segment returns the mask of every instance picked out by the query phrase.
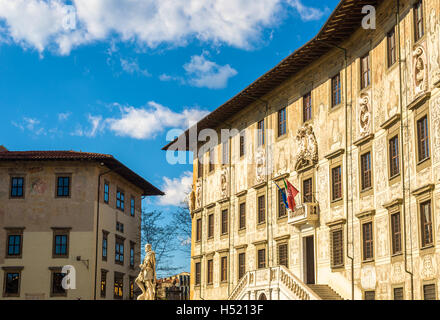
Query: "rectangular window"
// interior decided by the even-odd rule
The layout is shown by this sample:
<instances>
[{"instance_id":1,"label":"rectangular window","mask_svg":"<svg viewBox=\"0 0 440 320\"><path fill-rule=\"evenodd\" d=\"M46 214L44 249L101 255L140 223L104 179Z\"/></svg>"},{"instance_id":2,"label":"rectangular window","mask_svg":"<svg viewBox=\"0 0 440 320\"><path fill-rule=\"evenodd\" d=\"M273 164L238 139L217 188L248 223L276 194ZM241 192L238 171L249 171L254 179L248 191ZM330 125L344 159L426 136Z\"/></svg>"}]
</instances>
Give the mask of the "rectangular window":
<instances>
[{"instance_id":1,"label":"rectangular window","mask_svg":"<svg viewBox=\"0 0 440 320\"><path fill-rule=\"evenodd\" d=\"M107 277L107 271L105 270L101 270L101 283L100 294L101 298L105 298L106 296Z\"/></svg>"},{"instance_id":2,"label":"rectangular window","mask_svg":"<svg viewBox=\"0 0 440 320\"><path fill-rule=\"evenodd\" d=\"M370 222L362 224L363 244L363 259L364 261L371 260L374 258L373 239L373 227L372 222Z\"/></svg>"},{"instance_id":3,"label":"rectangular window","mask_svg":"<svg viewBox=\"0 0 440 320\"><path fill-rule=\"evenodd\" d=\"M435 284L426 284L428 285L423 285L423 299L426 300L436 300L436 288Z\"/></svg>"},{"instance_id":4,"label":"rectangular window","mask_svg":"<svg viewBox=\"0 0 440 320\"><path fill-rule=\"evenodd\" d=\"M414 5L414 24L415 42L416 42L421 39L424 35L424 19L423 2L424 1L420 0Z\"/></svg>"},{"instance_id":5,"label":"rectangular window","mask_svg":"<svg viewBox=\"0 0 440 320\"><path fill-rule=\"evenodd\" d=\"M69 253L69 231L64 229L54 229L53 240L53 257L56 258L67 258Z\"/></svg>"},{"instance_id":6,"label":"rectangular window","mask_svg":"<svg viewBox=\"0 0 440 320\"><path fill-rule=\"evenodd\" d=\"M70 177L61 177L61 176L57 178L57 197L69 197L70 195Z\"/></svg>"},{"instance_id":7,"label":"rectangular window","mask_svg":"<svg viewBox=\"0 0 440 320\"><path fill-rule=\"evenodd\" d=\"M22 234L8 234L8 238L7 245L8 243L7 256L10 257L20 257L22 253Z\"/></svg>"},{"instance_id":8,"label":"rectangular window","mask_svg":"<svg viewBox=\"0 0 440 320\"><path fill-rule=\"evenodd\" d=\"M119 190L117 190L116 201L116 207L122 211L124 211L125 205L124 206L125 200L125 195L123 191Z\"/></svg>"},{"instance_id":9,"label":"rectangular window","mask_svg":"<svg viewBox=\"0 0 440 320\"><path fill-rule=\"evenodd\" d=\"M396 40L396 34L395 32L396 30L394 26L393 28L387 35L387 43L388 63L388 67L391 67L397 60Z\"/></svg>"},{"instance_id":10,"label":"rectangular window","mask_svg":"<svg viewBox=\"0 0 440 320\"><path fill-rule=\"evenodd\" d=\"M129 298L130 300L134 300L134 286L135 278L130 276L129 279Z\"/></svg>"},{"instance_id":11,"label":"rectangular window","mask_svg":"<svg viewBox=\"0 0 440 320\"><path fill-rule=\"evenodd\" d=\"M397 287L399 288L394 288L393 290L393 294L394 300L404 300L404 294L403 287Z\"/></svg>"},{"instance_id":12,"label":"rectangular window","mask_svg":"<svg viewBox=\"0 0 440 320\"><path fill-rule=\"evenodd\" d=\"M130 213L133 218L135 215L135 198L133 197L131 197L130 202Z\"/></svg>"},{"instance_id":13,"label":"rectangular window","mask_svg":"<svg viewBox=\"0 0 440 320\"><path fill-rule=\"evenodd\" d=\"M368 152L361 156L361 182L362 190L365 190L371 188L372 184L371 177L371 154L372 153Z\"/></svg>"},{"instance_id":14,"label":"rectangular window","mask_svg":"<svg viewBox=\"0 0 440 320\"><path fill-rule=\"evenodd\" d=\"M263 195L258 197L258 224L264 223L265 221L265 195Z\"/></svg>"},{"instance_id":15,"label":"rectangular window","mask_svg":"<svg viewBox=\"0 0 440 320\"><path fill-rule=\"evenodd\" d=\"M375 300L375 291L365 291L364 294L364 300Z\"/></svg>"},{"instance_id":16,"label":"rectangular window","mask_svg":"<svg viewBox=\"0 0 440 320\"><path fill-rule=\"evenodd\" d=\"M221 273L220 271L221 276L221 280L222 282L227 281L227 257L221 257Z\"/></svg>"},{"instance_id":17,"label":"rectangular window","mask_svg":"<svg viewBox=\"0 0 440 320\"><path fill-rule=\"evenodd\" d=\"M51 285L51 296L65 296L67 295L67 291L63 288L62 283L63 278L67 275L66 274L61 272L60 273L61 269L60 270L56 269L58 270L52 270Z\"/></svg>"},{"instance_id":18,"label":"rectangular window","mask_svg":"<svg viewBox=\"0 0 440 320\"><path fill-rule=\"evenodd\" d=\"M278 244L277 248L278 258L278 265L281 265L286 267L287 269L288 267L288 247L287 243L282 243L284 244Z\"/></svg>"},{"instance_id":19,"label":"rectangular window","mask_svg":"<svg viewBox=\"0 0 440 320\"><path fill-rule=\"evenodd\" d=\"M228 164L229 162L229 140L227 140L222 143L222 164Z\"/></svg>"},{"instance_id":20,"label":"rectangular window","mask_svg":"<svg viewBox=\"0 0 440 320\"><path fill-rule=\"evenodd\" d=\"M221 234L223 235L228 233L228 210L222 210L221 215Z\"/></svg>"},{"instance_id":21,"label":"rectangular window","mask_svg":"<svg viewBox=\"0 0 440 320\"><path fill-rule=\"evenodd\" d=\"M123 264L124 262L124 240L118 237L116 237L115 246L115 263L119 264Z\"/></svg>"},{"instance_id":22,"label":"rectangular window","mask_svg":"<svg viewBox=\"0 0 440 320\"><path fill-rule=\"evenodd\" d=\"M361 89L367 88L371 83L371 76L370 61L370 57L369 52L367 55L361 58Z\"/></svg>"},{"instance_id":23,"label":"rectangular window","mask_svg":"<svg viewBox=\"0 0 440 320\"><path fill-rule=\"evenodd\" d=\"M210 214L208 217L208 238L213 238L214 236L214 214Z\"/></svg>"},{"instance_id":24,"label":"rectangular window","mask_svg":"<svg viewBox=\"0 0 440 320\"><path fill-rule=\"evenodd\" d=\"M240 279L245 275L246 271L246 267L245 263L246 263L245 253L240 253L238 256L238 278Z\"/></svg>"},{"instance_id":25,"label":"rectangular window","mask_svg":"<svg viewBox=\"0 0 440 320\"><path fill-rule=\"evenodd\" d=\"M417 125L418 145L418 161L420 162L430 157L429 141L428 126L428 120L427 116L424 116L423 118L417 121Z\"/></svg>"},{"instance_id":26,"label":"rectangular window","mask_svg":"<svg viewBox=\"0 0 440 320\"><path fill-rule=\"evenodd\" d=\"M201 264L202 263L198 262L196 263L195 264L195 285L200 285L201 283Z\"/></svg>"},{"instance_id":27,"label":"rectangular window","mask_svg":"<svg viewBox=\"0 0 440 320\"><path fill-rule=\"evenodd\" d=\"M11 192L10 194L11 198L23 198L24 196L24 178L22 177L12 177L11 180Z\"/></svg>"},{"instance_id":28,"label":"rectangular window","mask_svg":"<svg viewBox=\"0 0 440 320\"><path fill-rule=\"evenodd\" d=\"M102 248L102 259L103 261L107 261L108 249L108 232L104 232L103 230Z\"/></svg>"},{"instance_id":29,"label":"rectangular window","mask_svg":"<svg viewBox=\"0 0 440 320\"><path fill-rule=\"evenodd\" d=\"M116 231L123 233L124 231L124 224L119 222L116 222Z\"/></svg>"},{"instance_id":30,"label":"rectangular window","mask_svg":"<svg viewBox=\"0 0 440 320\"><path fill-rule=\"evenodd\" d=\"M389 142L389 149L390 173L390 177L394 177L400 174L399 152L399 144L398 137L396 134L396 136L390 139Z\"/></svg>"},{"instance_id":31,"label":"rectangular window","mask_svg":"<svg viewBox=\"0 0 440 320\"><path fill-rule=\"evenodd\" d=\"M213 260L211 259L207 261L207 284L212 284L213 282Z\"/></svg>"},{"instance_id":32,"label":"rectangular window","mask_svg":"<svg viewBox=\"0 0 440 320\"><path fill-rule=\"evenodd\" d=\"M431 206L431 202L430 200L420 204L420 214L421 224L420 222L421 229L421 233L422 247L426 247L432 245L433 243L433 227L432 223Z\"/></svg>"},{"instance_id":33,"label":"rectangular window","mask_svg":"<svg viewBox=\"0 0 440 320\"><path fill-rule=\"evenodd\" d=\"M334 201L342 199L342 183L341 170L341 166L339 166L332 169L332 200Z\"/></svg>"},{"instance_id":34,"label":"rectangular window","mask_svg":"<svg viewBox=\"0 0 440 320\"><path fill-rule=\"evenodd\" d=\"M398 254L402 253L401 234L401 227L400 212L398 212L391 215L391 226L392 246L392 254Z\"/></svg>"},{"instance_id":35,"label":"rectangular window","mask_svg":"<svg viewBox=\"0 0 440 320\"><path fill-rule=\"evenodd\" d=\"M134 256L135 243L131 242L130 243L130 267L133 268L134 268L135 263L134 260L135 257Z\"/></svg>"},{"instance_id":36,"label":"rectangular window","mask_svg":"<svg viewBox=\"0 0 440 320\"><path fill-rule=\"evenodd\" d=\"M10 270L12 271L5 271L4 282L4 287L3 296L6 297L19 297L20 293L20 283L21 273L17 270L18 271L13 270L15 271Z\"/></svg>"},{"instance_id":37,"label":"rectangular window","mask_svg":"<svg viewBox=\"0 0 440 320\"><path fill-rule=\"evenodd\" d=\"M215 150L213 149L212 148L209 152L209 172L210 172L214 171L215 167Z\"/></svg>"},{"instance_id":38,"label":"rectangular window","mask_svg":"<svg viewBox=\"0 0 440 320\"><path fill-rule=\"evenodd\" d=\"M303 203L309 203L313 202L313 193L312 178L310 178L303 181Z\"/></svg>"},{"instance_id":39,"label":"rectangular window","mask_svg":"<svg viewBox=\"0 0 440 320\"><path fill-rule=\"evenodd\" d=\"M200 241L202 236L202 220L200 217L198 220L197 218L196 225L196 241Z\"/></svg>"},{"instance_id":40,"label":"rectangular window","mask_svg":"<svg viewBox=\"0 0 440 320\"><path fill-rule=\"evenodd\" d=\"M340 73L339 73L331 79L332 95L332 107L334 107L340 104L342 100L341 91L341 82Z\"/></svg>"},{"instance_id":41,"label":"rectangular window","mask_svg":"<svg viewBox=\"0 0 440 320\"><path fill-rule=\"evenodd\" d=\"M266 251L265 249L261 249L257 251L258 265L258 269L262 269L266 267Z\"/></svg>"},{"instance_id":42,"label":"rectangular window","mask_svg":"<svg viewBox=\"0 0 440 320\"><path fill-rule=\"evenodd\" d=\"M265 144L265 126L264 119L260 121L259 121L257 125L258 137L258 146L261 146Z\"/></svg>"},{"instance_id":43,"label":"rectangular window","mask_svg":"<svg viewBox=\"0 0 440 320\"><path fill-rule=\"evenodd\" d=\"M243 157L245 154L245 131L242 131L240 134L240 148L239 153L240 151L240 157Z\"/></svg>"},{"instance_id":44,"label":"rectangular window","mask_svg":"<svg viewBox=\"0 0 440 320\"><path fill-rule=\"evenodd\" d=\"M331 232L332 257L332 267L340 267L344 265L343 244L343 231L344 230L340 229L339 230L335 230Z\"/></svg>"},{"instance_id":45,"label":"rectangular window","mask_svg":"<svg viewBox=\"0 0 440 320\"><path fill-rule=\"evenodd\" d=\"M123 274L122 274L115 272L114 275L114 299L119 299L119 300L123 299Z\"/></svg>"},{"instance_id":46,"label":"rectangular window","mask_svg":"<svg viewBox=\"0 0 440 320\"><path fill-rule=\"evenodd\" d=\"M312 119L312 99L311 92L310 92L303 96L303 122L306 122Z\"/></svg>"},{"instance_id":47,"label":"rectangular window","mask_svg":"<svg viewBox=\"0 0 440 320\"><path fill-rule=\"evenodd\" d=\"M287 215L287 211L285 206L283 196L283 192L285 195L285 188L280 189L282 190L278 190L278 217L281 218L286 216Z\"/></svg>"},{"instance_id":48,"label":"rectangular window","mask_svg":"<svg viewBox=\"0 0 440 320\"><path fill-rule=\"evenodd\" d=\"M109 203L109 184L110 183L106 182L104 184L104 201L105 203Z\"/></svg>"},{"instance_id":49,"label":"rectangular window","mask_svg":"<svg viewBox=\"0 0 440 320\"><path fill-rule=\"evenodd\" d=\"M287 125L286 112L286 108L284 108L278 111L278 135L279 137L285 135L287 131Z\"/></svg>"},{"instance_id":50,"label":"rectangular window","mask_svg":"<svg viewBox=\"0 0 440 320\"><path fill-rule=\"evenodd\" d=\"M239 205L239 229L241 230L246 228L246 203L244 202Z\"/></svg>"}]
</instances>

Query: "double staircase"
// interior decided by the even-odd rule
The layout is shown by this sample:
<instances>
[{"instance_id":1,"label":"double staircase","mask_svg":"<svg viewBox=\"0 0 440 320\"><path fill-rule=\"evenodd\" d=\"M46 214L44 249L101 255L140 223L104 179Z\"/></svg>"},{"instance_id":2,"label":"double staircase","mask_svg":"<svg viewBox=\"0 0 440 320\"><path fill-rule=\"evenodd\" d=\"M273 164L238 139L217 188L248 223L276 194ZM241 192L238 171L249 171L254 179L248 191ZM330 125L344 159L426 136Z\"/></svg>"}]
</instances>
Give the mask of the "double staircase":
<instances>
[{"instance_id":1,"label":"double staircase","mask_svg":"<svg viewBox=\"0 0 440 320\"><path fill-rule=\"evenodd\" d=\"M247 272L240 280L227 300L258 300L260 295L264 293L265 297L270 300L343 300L343 298L331 288L327 285L306 285L288 269L283 266L261 269Z\"/></svg>"}]
</instances>

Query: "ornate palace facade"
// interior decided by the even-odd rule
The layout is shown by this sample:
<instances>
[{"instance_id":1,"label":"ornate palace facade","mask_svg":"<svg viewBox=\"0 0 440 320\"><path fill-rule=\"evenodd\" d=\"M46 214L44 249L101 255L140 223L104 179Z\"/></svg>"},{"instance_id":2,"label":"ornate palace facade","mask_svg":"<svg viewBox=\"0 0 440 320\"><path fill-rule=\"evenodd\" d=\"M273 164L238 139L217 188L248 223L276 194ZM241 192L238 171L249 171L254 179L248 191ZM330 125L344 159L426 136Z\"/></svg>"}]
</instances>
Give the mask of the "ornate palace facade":
<instances>
[{"instance_id":1,"label":"ornate palace facade","mask_svg":"<svg viewBox=\"0 0 440 320\"><path fill-rule=\"evenodd\" d=\"M438 0L413 1L409 0L360 1L342 0L318 35L248 87L197 124L197 132L210 127L216 130L238 128L237 132L206 152L200 151L194 162L194 187L190 202L193 225L191 271L191 299L438 299L440 282L440 69L439 64L440 4ZM285 208L277 185L284 186L283 179L288 179L300 192L296 198L297 206L294 212ZM376 11L376 28L366 29L361 26L364 5L372 5ZM185 150L197 151L203 144L193 147L190 141ZM192 136L190 128L179 140ZM172 149L172 142L164 149Z\"/></svg>"}]
</instances>

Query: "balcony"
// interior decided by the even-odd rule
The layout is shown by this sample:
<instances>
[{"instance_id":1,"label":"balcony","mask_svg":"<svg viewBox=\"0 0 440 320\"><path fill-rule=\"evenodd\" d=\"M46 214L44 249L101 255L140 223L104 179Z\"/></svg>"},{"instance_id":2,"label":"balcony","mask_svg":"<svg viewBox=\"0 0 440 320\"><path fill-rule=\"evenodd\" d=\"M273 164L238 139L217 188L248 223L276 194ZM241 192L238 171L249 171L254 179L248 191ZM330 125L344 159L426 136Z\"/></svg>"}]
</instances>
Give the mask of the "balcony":
<instances>
[{"instance_id":1,"label":"balcony","mask_svg":"<svg viewBox=\"0 0 440 320\"><path fill-rule=\"evenodd\" d=\"M301 225L306 224L316 225L319 219L319 207L318 203L305 203L296 207L294 211L289 210L288 223L297 226Z\"/></svg>"}]
</instances>

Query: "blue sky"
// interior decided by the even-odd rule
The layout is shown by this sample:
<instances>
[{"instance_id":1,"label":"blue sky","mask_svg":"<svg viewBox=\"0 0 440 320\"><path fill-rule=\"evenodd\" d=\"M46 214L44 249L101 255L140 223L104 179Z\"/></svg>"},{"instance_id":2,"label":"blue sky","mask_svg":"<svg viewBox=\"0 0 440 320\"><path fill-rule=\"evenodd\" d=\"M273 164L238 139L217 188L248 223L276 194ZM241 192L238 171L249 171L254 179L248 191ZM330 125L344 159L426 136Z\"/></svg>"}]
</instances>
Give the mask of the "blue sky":
<instances>
[{"instance_id":1,"label":"blue sky","mask_svg":"<svg viewBox=\"0 0 440 320\"><path fill-rule=\"evenodd\" d=\"M169 165L161 148L166 144L166 132L173 128L186 129L188 119L195 120L224 103L316 34L337 4L338 0L74 0L0 0L0 143L12 150L73 150L111 154L169 195L160 199L150 199L146 205L150 208L172 212L190 182L191 165ZM189 270L189 260L177 253L175 263Z\"/></svg>"}]
</instances>

